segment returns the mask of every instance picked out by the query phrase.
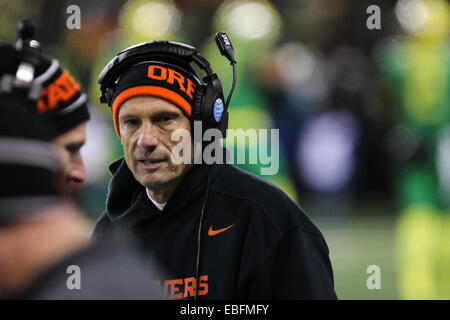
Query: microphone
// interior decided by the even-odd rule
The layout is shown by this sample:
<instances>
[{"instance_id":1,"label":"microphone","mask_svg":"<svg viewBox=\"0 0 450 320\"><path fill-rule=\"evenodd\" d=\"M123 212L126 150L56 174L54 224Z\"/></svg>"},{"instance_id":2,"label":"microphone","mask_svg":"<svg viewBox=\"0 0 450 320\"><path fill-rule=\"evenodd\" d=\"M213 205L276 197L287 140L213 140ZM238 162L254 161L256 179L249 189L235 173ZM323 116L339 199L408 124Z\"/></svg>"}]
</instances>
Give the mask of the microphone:
<instances>
[{"instance_id":1,"label":"microphone","mask_svg":"<svg viewBox=\"0 0 450 320\"><path fill-rule=\"evenodd\" d=\"M227 110L230 101L235 87L237 75L236 68L236 61L234 57L234 50L232 46L231 42L225 32L217 32L215 37L215 41L218 48L221 54L227 58L232 66L233 70L233 78L232 83L225 105L225 110Z\"/></svg>"},{"instance_id":2,"label":"microphone","mask_svg":"<svg viewBox=\"0 0 450 320\"><path fill-rule=\"evenodd\" d=\"M217 32L215 37L215 41L218 48L222 55L223 55L229 60L231 64L236 63L235 59L234 58L234 51L231 43L226 33L222 32Z\"/></svg>"}]
</instances>

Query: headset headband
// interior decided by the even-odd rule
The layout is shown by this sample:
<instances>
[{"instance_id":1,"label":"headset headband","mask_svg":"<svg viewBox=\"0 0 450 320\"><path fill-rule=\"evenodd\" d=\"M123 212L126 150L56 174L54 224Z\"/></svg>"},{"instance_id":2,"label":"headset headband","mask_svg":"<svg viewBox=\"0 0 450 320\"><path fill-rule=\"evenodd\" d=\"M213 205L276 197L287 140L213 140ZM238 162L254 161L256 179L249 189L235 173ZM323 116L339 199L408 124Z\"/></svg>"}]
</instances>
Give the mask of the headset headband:
<instances>
[{"instance_id":1,"label":"headset headband","mask_svg":"<svg viewBox=\"0 0 450 320\"><path fill-rule=\"evenodd\" d=\"M197 49L191 46L177 42L167 41L161 41L153 40L129 47L117 54L105 67L100 74L98 80L102 94L99 101L111 105L112 94L108 92L107 88L113 88L118 78L132 66L149 58L158 60L151 57L160 54L168 54L179 58L188 63L194 62L200 69L205 70L206 76L203 80L207 82L217 77L212 70L208 61L199 54Z\"/></svg>"},{"instance_id":2,"label":"headset headband","mask_svg":"<svg viewBox=\"0 0 450 320\"><path fill-rule=\"evenodd\" d=\"M146 61L159 61L165 63L169 56L171 61L178 61L184 65L194 63L207 74L203 79L204 84L200 84L196 91L193 101L192 110L192 121L201 120L206 126L203 127L219 128L225 138L228 124L228 106L232 96L236 81L236 62L234 58L234 51L228 36L222 32L217 32L215 38L216 44L221 54L229 60L233 70L233 79L229 93L226 102L222 103L224 97L221 83L216 73L211 69L210 64L206 59L199 54L197 49L191 46L184 44L165 40L161 41L155 40L146 42L129 47L119 53L107 64L99 75L98 81L101 91L100 103L106 103L111 107L114 99L117 81L128 69L137 64Z\"/></svg>"}]
</instances>

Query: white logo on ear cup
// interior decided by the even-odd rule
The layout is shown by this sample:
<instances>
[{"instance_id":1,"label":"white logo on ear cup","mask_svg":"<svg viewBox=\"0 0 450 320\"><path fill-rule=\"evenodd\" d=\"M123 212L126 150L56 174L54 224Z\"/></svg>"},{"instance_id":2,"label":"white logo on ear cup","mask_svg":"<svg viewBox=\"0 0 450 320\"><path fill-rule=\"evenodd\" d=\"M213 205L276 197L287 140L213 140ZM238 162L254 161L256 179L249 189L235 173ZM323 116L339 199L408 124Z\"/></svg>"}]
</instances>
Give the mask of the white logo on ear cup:
<instances>
[{"instance_id":1,"label":"white logo on ear cup","mask_svg":"<svg viewBox=\"0 0 450 320\"><path fill-rule=\"evenodd\" d=\"M223 102L222 99L218 98L219 99L216 99L214 106L214 118L216 122L220 122L221 117L224 110Z\"/></svg>"}]
</instances>

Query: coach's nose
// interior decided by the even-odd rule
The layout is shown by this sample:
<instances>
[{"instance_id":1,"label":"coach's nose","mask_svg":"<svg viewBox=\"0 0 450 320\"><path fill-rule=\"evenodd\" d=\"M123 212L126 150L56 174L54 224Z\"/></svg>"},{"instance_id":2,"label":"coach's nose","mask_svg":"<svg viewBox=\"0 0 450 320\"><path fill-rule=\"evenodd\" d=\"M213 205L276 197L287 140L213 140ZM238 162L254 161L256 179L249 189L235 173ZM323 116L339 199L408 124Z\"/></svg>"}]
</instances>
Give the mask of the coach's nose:
<instances>
[{"instance_id":1,"label":"coach's nose","mask_svg":"<svg viewBox=\"0 0 450 320\"><path fill-rule=\"evenodd\" d=\"M159 142L159 138L158 140L155 130L157 129L150 123L144 123L141 128L138 139L137 144L138 146L147 150L151 150L156 148Z\"/></svg>"}]
</instances>

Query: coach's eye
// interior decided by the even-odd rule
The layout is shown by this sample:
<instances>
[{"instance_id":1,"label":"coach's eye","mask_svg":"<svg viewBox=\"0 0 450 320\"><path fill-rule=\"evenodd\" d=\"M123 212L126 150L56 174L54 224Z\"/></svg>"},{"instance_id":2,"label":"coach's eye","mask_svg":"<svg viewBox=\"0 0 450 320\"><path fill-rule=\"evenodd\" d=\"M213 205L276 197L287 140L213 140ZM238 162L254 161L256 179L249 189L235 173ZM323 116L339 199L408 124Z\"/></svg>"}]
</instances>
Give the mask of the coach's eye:
<instances>
[{"instance_id":1,"label":"coach's eye","mask_svg":"<svg viewBox=\"0 0 450 320\"><path fill-rule=\"evenodd\" d=\"M136 126L140 124L140 121L137 119L127 119L123 121L123 124L127 126Z\"/></svg>"},{"instance_id":2,"label":"coach's eye","mask_svg":"<svg viewBox=\"0 0 450 320\"><path fill-rule=\"evenodd\" d=\"M155 120L155 122L159 122L161 123L168 122L175 119L176 117L176 115L170 114L161 114L163 115L159 115Z\"/></svg>"},{"instance_id":3,"label":"coach's eye","mask_svg":"<svg viewBox=\"0 0 450 320\"><path fill-rule=\"evenodd\" d=\"M166 122L171 120L174 119L168 116L164 116L160 118L159 121L160 122Z\"/></svg>"}]
</instances>

